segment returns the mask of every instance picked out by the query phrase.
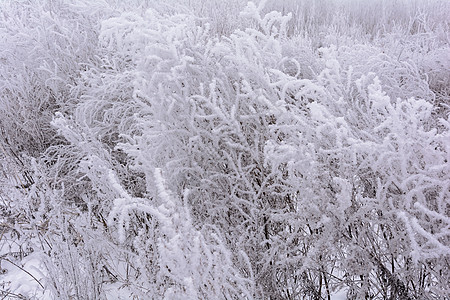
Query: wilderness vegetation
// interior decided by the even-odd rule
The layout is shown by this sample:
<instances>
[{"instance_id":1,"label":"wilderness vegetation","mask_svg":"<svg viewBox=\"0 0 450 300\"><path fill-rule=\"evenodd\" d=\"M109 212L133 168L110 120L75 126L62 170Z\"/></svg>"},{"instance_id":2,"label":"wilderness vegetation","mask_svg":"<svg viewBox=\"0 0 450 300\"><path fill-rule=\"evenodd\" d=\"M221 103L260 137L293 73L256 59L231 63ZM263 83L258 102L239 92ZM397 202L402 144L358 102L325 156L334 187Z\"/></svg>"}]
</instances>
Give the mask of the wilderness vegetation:
<instances>
[{"instance_id":1,"label":"wilderness vegetation","mask_svg":"<svg viewBox=\"0 0 450 300\"><path fill-rule=\"evenodd\" d=\"M450 294L450 110L450 54L449 39L450 3L444 0L304 1L274 1L214 0L170 1L8 0L0 2L0 139L2 170L0 178L0 294L6 299L330 299L340 291L348 299L443 299ZM39 272L31 266L37 260Z\"/></svg>"}]
</instances>

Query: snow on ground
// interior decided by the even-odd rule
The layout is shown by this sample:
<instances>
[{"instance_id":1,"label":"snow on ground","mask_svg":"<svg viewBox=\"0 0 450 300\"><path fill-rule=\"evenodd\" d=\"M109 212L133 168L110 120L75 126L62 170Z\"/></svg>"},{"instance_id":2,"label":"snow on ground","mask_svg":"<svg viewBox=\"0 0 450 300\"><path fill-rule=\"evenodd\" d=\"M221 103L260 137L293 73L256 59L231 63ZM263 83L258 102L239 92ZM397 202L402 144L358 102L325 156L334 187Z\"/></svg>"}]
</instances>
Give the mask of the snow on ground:
<instances>
[{"instance_id":1,"label":"snow on ground","mask_svg":"<svg viewBox=\"0 0 450 300\"><path fill-rule=\"evenodd\" d=\"M42 253L36 252L26 254L23 250L25 243L21 244L11 236L10 232L1 234L0 247L0 298L3 299L52 299L49 291L44 289L45 268L42 264Z\"/></svg>"},{"instance_id":2,"label":"snow on ground","mask_svg":"<svg viewBox=\"0 0 450 300\"><path fill-rule=\"evenodd\" d=\"M18 263L13 263L3 260L2 261L2 267L4 274L0 275L0 285L2 288L2 295L6 296L7 293L12 293L4 299L14 298L21 296L27 299L40 299L44 300L52 298L49 291L44 289L39 283L42 282L45 275L43 267L41 263L40 255L37 253L32 253L24 258Z\"/></svg>"},{"instance_id":3,"label":"snow on ground","mask_svg":"<svg viewBox=\"0 0 450 300\"><path fill-rule=\"evenodd\" d=\"M343 289L337 292L332 295L331 296L331 300L346 300L347 298L347 290L345 289Z\"/></svg>"}]
</instances>

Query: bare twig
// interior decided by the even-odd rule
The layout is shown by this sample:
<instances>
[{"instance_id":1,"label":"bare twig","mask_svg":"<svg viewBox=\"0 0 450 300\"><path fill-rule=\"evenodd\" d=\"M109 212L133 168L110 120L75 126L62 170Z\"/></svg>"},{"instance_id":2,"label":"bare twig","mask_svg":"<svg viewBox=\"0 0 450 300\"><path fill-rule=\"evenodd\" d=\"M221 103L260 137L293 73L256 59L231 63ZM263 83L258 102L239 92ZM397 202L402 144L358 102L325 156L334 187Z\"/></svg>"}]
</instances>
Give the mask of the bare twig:
<instances>
[{"instance_id":1,"label":"bare twig","mask_svg":"<svg viewBox=\"0 0 450 300\"><path fill-rule=\"evenodd\" d=\"M6 299L6 297L15 297L19 299L25 299L27 298L22 295L18 294L17 294L7 291L0 291L0 295L3 296L1 299L2 300Z\"/></svg>"}]
</instances>

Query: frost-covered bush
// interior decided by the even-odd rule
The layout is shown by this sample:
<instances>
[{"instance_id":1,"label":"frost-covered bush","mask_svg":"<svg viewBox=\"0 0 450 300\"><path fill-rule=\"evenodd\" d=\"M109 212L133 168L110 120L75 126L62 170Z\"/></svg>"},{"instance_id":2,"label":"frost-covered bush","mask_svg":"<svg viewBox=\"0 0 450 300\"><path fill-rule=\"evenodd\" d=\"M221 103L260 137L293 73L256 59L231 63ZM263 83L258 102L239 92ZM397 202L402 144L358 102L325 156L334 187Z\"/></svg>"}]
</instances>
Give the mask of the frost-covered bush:
<instances>
[{"instance_id":1,"label":"frost-covered bush","mask_svg":"<svg viewBox=\"0 0 450 300\"><path fill-rule=\"evenodd\" d=\"M298 82L295 96L300 100L306 91L310 95L305 108L299 109L287 104L279 119L288 119L272 127L279 133L278 143L272 141L267 146L267 161L280 170L279 181L295 195L299 209L295 223L316 237L312 240L302 241L312 249L303 254L309 263L312 258L315 264L321 264L332 270L336 269L345 274L344 280L356 275L362 280L360 287L351 283L349 293L357 298L367 295L383 297L394 295L401 297L419 297L443 294L444 290L437 291L431 287L441 280L431 274L439 273L449 254L446 218L448 187L448 179L444 170L448 156L445 143L442 139L448 132L438 133L437 128L431 128L433 105L422 99L392 99L383 92L379 78L370 73L354 80L353 67L344 72L333 55L333 49L324 49L323 53L327 68L313 81ZM430 280L426 283L416 277L424 269ZM397 268L410 270L398 276L395 272ZM334 272L321 269L325 278ZM382 290L372 289L378 285L385 286ZM427 214L433 214L434 223ZM416 238L417 234L421 236L418 244ZM448 124L446 120L439 121Z\"/></svg>"},{"instance_id":2,"label":"frost-covered bush","mask_svg":"<svg viewBox=\"0 0 450 300\"><path fill-rule=\"evenodd\" d=\"M42 1L34 5L15 1L2 4L1 37L1 138L3 166L1 218L6 223L1 256L17 264L27 256L40 257L44 269L35 281L40 293L59 299L159 298L164 299L323 299L343 290L349 299L440 299L447 292L449 248L449 121L445 39L441 32L446 24L417 17L407 30L403 26L409 11L402 12L398 27L390 23L383 32L371 17L361 27L348 22L367 17L367 8L348 9L347 4L326 9L320 19L298 19L300 13L316 16L327 0L307 7L302 1L305 11L282 12L264 1L242 5L238 0L223 3L243 7L239 16L223 16L200 0L188 4L193 12L178 3L135 1L129 3ZM389 19L398 7L381 0L383 20ZM7 247L16 242L22 256L16 259ZM218 17L208 25L208 17Z\"/></svg>"},{"instance_id":3,"label":"frost-covered bush","mask_svg":"<svg viewBox=\"0 0 450 300\"><path fill-rule=\"evenodd\" d=\"M71 98L68 87L75 82L75 78L83 67L80 63L89 61L95 47L95 29L93 25L95 18L92 11L96 7L90 7L89 15L86 6L73 4L69 6L61 3L39 2L34 4L11 1L1 2L1 44L0 42L1 80L0 93L2 98L1 115L2 137L14 150L37 156L53 143L55 132L50 125L51 118L56 109L63 110L68 109Z\"/></svg>"}]
</instances>

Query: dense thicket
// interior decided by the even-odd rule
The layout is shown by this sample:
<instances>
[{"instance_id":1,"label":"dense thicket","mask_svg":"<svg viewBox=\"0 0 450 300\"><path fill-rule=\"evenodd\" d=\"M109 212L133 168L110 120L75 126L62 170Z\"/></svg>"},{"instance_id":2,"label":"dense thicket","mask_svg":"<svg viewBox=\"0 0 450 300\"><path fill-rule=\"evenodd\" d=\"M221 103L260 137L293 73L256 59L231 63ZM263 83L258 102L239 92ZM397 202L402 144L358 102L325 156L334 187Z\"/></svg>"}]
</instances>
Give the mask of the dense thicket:
<instances>
[{"instance_id":1,"label":"dense thicket","mask_svg":"<svg viewBox=\"0 0 450 300\"><path fill-rule=\"evenodd\" d=\"M374 1L365 3L320 1L277 4L227 1L218 6L200 0L187 3L138 1L42 1L5 1L0 4L0 145L2 149L1 210L1 292L4 297L31 299L327 299L339 292L349 299L441 299L450 293L450 200L449 23L450 6L445 1L411 2Z\"/></svg>"}]
</instances>

